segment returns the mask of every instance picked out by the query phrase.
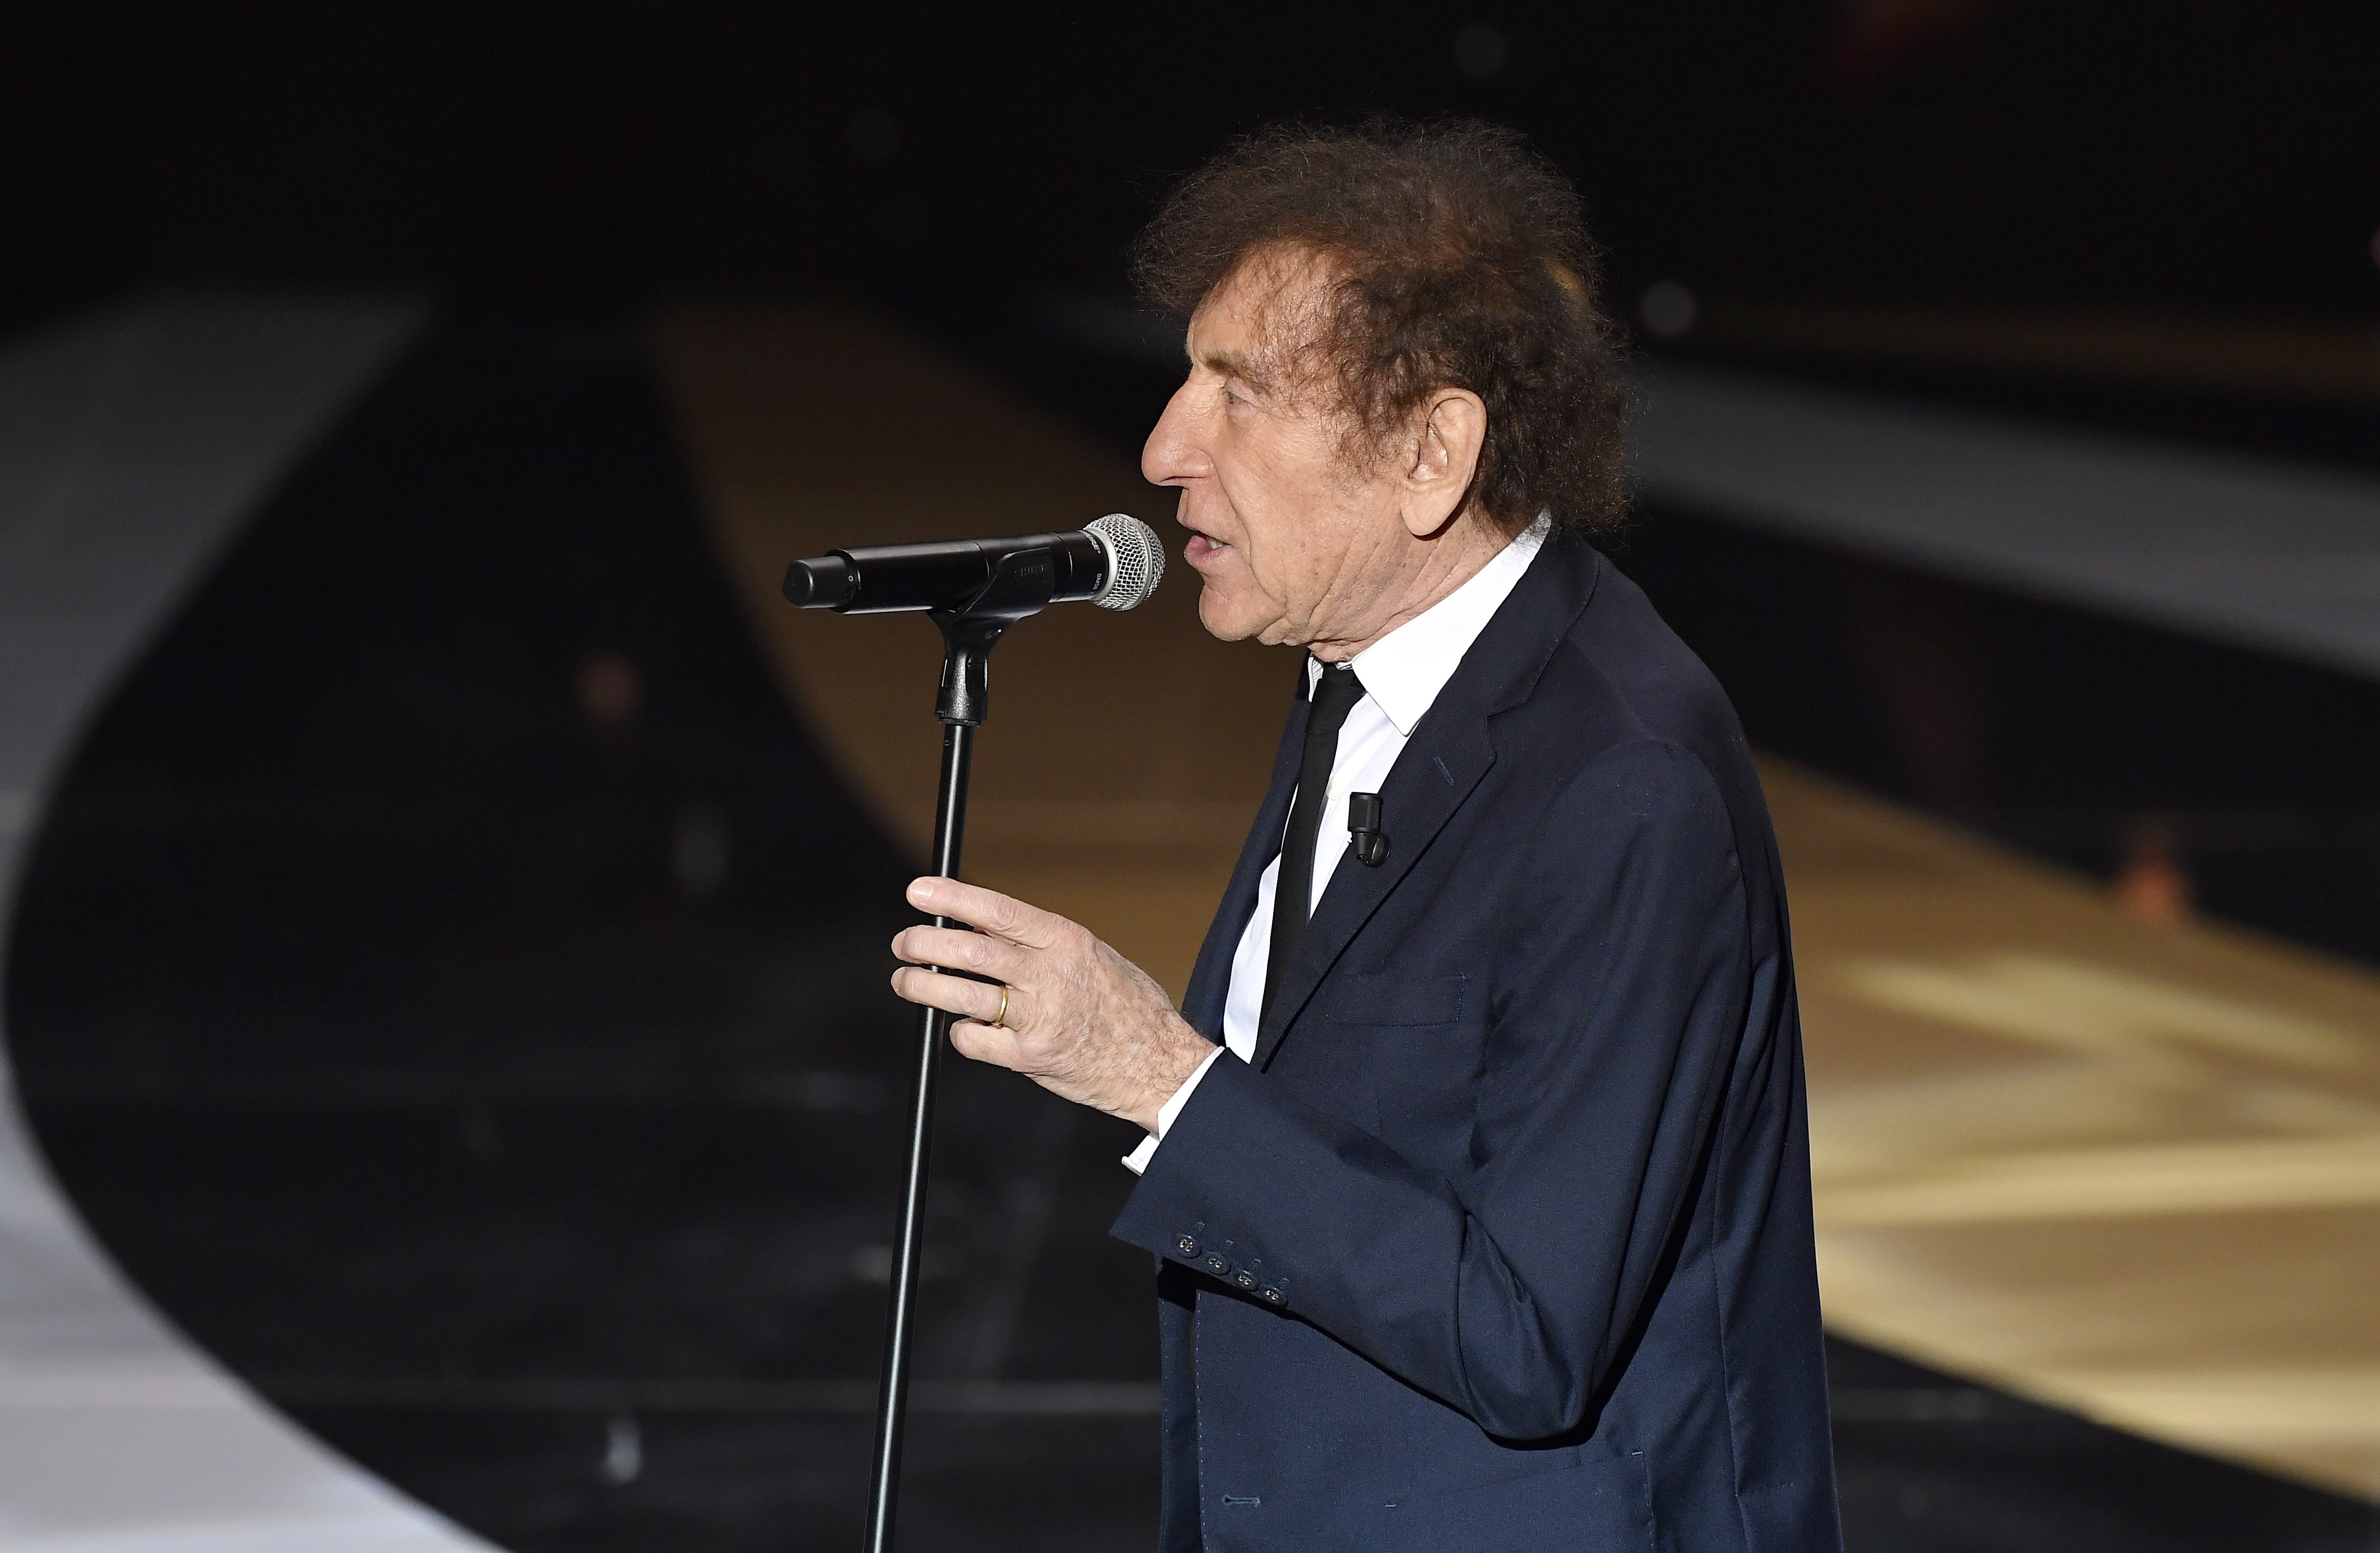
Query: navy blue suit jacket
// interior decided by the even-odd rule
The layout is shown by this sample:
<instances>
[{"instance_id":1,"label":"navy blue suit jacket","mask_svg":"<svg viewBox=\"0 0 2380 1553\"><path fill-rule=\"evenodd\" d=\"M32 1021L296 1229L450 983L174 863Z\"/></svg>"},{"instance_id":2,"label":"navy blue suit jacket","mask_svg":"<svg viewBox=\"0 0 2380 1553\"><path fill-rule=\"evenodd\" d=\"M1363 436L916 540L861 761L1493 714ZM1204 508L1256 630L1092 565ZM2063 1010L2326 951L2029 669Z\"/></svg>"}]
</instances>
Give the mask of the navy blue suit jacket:
<instances>
[{"instance_id":1,"label":"navy blue suit jacket","mask_svg":"<svg viewBox=\"0 0 2380 1553\"><path fill-rule=\"evenodd\" d=\"M1742 730L1718 686L1632 584L1582 541L1548 542L1422 721L1384 783L1386 863L1341 862L1261 1027L1253 1062L1219 1059L1184 1107L1113 1229L1160 1257L1164 1552L1538 1553L1552 1549L1831 1550L1839 1547L1815 1269L1799 1030L1779 855ZM1306 711L1293 708L1269 793L1193 975L1184 1017L1219 1039L1232 954L1286 821Z\"/></svg>"}]
</instances>

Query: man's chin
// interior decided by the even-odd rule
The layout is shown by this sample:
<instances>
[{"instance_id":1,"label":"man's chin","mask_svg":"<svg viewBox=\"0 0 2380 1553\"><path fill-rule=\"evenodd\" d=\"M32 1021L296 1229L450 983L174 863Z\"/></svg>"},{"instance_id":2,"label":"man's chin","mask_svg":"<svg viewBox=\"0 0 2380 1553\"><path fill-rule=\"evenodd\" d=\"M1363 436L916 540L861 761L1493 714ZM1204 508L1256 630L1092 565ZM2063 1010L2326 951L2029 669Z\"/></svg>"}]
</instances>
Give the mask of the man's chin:
<instances>
[{"instance_id":1,"label":"man's chin","mask_svg":"<svg viewBox=\"0 0 2380 1553\"><path fill-rule=\"evenodd\" d=\"M1212 579L1202 577L1199 613L1202 625L1214 637L1224 641L1237 641L1258 636L1273 617L1270 611L1253 607L1248 600Z\"/></svg>"}]
</instances>

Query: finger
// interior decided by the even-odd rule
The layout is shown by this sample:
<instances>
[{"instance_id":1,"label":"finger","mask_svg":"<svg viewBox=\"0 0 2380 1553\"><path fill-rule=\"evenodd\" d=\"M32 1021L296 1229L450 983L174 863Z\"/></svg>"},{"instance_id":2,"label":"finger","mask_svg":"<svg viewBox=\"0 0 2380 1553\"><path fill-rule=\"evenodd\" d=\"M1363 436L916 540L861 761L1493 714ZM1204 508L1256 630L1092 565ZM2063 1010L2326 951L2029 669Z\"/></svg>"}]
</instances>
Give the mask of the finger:
<instances>
[{"instance_id":1,"label":"finger","mask_svg":"<svg viewBox=\"0 0 2380 1553\"><path fill-rule=\"evenodd\" d=\"M954 1049L968 1059L1014 1070L1019 1067L1023 1060L1020 1043L1013 1031L974 1020L962 1020L951 1026L950 1037Z\"/></svg>"},{"instance_id":2,"label":"finger","mask_svg":"<svg viewBox=\"0 0 2380 1553\"><path fill-rule=\"evenodd\" d=\"M999 1016L1003 992L1002 987L905 965L892 973L892 990L906 1001L988 1024Z\"/></svg>"},{"instance_id":3,"label":"finger","mask_svg":"<svg viewBox=\"0 0 2380 1553\"><path fill-rule=\"evenodd\" d=\"M1054 940L1068 920L993 891L937 876L927 876L914 880L907 893L912 905L967 923L989 934L1028 948L1048 948Z\"/></svg>"},{"instance_id":4,"label":"finger","mask_svg":"<svg viewBox=\"0 0 2380 1553\"><path fill-rule=\"evenodd\" d=\"M1030 952L980 933L961 929L917 926L904 929L892 942L894 954L908 963L971 972L1006 981L1014 980L1029 961Z\"/></svg>"}]
</instances>

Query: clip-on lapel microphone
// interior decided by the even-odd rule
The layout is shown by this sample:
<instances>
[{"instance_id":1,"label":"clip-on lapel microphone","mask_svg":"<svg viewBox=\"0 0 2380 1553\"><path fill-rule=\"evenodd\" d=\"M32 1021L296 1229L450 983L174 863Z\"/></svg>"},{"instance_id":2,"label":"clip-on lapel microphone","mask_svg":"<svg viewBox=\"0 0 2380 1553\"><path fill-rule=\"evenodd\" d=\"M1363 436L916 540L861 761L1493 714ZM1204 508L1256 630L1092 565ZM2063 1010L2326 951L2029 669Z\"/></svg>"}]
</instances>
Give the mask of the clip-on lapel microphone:
<instances>
[{"instance_id":1,"label":"clip-on lapel microphone","mask_svg":"<svg viewBox=\"0 0 2380 1553\"><path fill-rule=\"evenodd\" d=\"M1382 831L1383 814L1382 796L1377 793L1352 793L1349 798L1348 822L1351 846L1358 861L1367 867L1379 867L1388 855L1389 840Z\"/></svg>"}]
</instances>

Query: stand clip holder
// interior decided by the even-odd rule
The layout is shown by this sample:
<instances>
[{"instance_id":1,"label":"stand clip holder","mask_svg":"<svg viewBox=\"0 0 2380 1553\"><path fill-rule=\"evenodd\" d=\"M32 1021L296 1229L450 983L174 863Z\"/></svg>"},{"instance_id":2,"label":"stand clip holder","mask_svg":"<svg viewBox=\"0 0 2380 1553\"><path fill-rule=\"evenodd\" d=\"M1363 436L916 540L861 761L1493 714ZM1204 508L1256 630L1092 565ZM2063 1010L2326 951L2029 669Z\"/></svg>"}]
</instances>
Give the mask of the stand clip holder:
<instances>
[{"instance_id":1,"label":"stand clip holder","mask_svg":"<svg viewBox=\"0 0 2380 1553\"><path fill-rule=\"evenodd\" d=\"M933 843L933 873L954 880L959 875L974 734L988 715L988 658L1009 627L1048 606L1056 587L1054 565L1048 552L1025 551L1003 556L982 588L961 607L929 612L944 640L945 653L935 713L945 730ZM891 1272L890 1315L880 1394L867 1546L868 1553L891 1553L908 1390L913 1311L923 1233L936 1082L953 1016L938 1009L921 1010L920 1049L903 1201ZM965 926L937 915L935 927Z\"/></svg>"}]
</instances>

